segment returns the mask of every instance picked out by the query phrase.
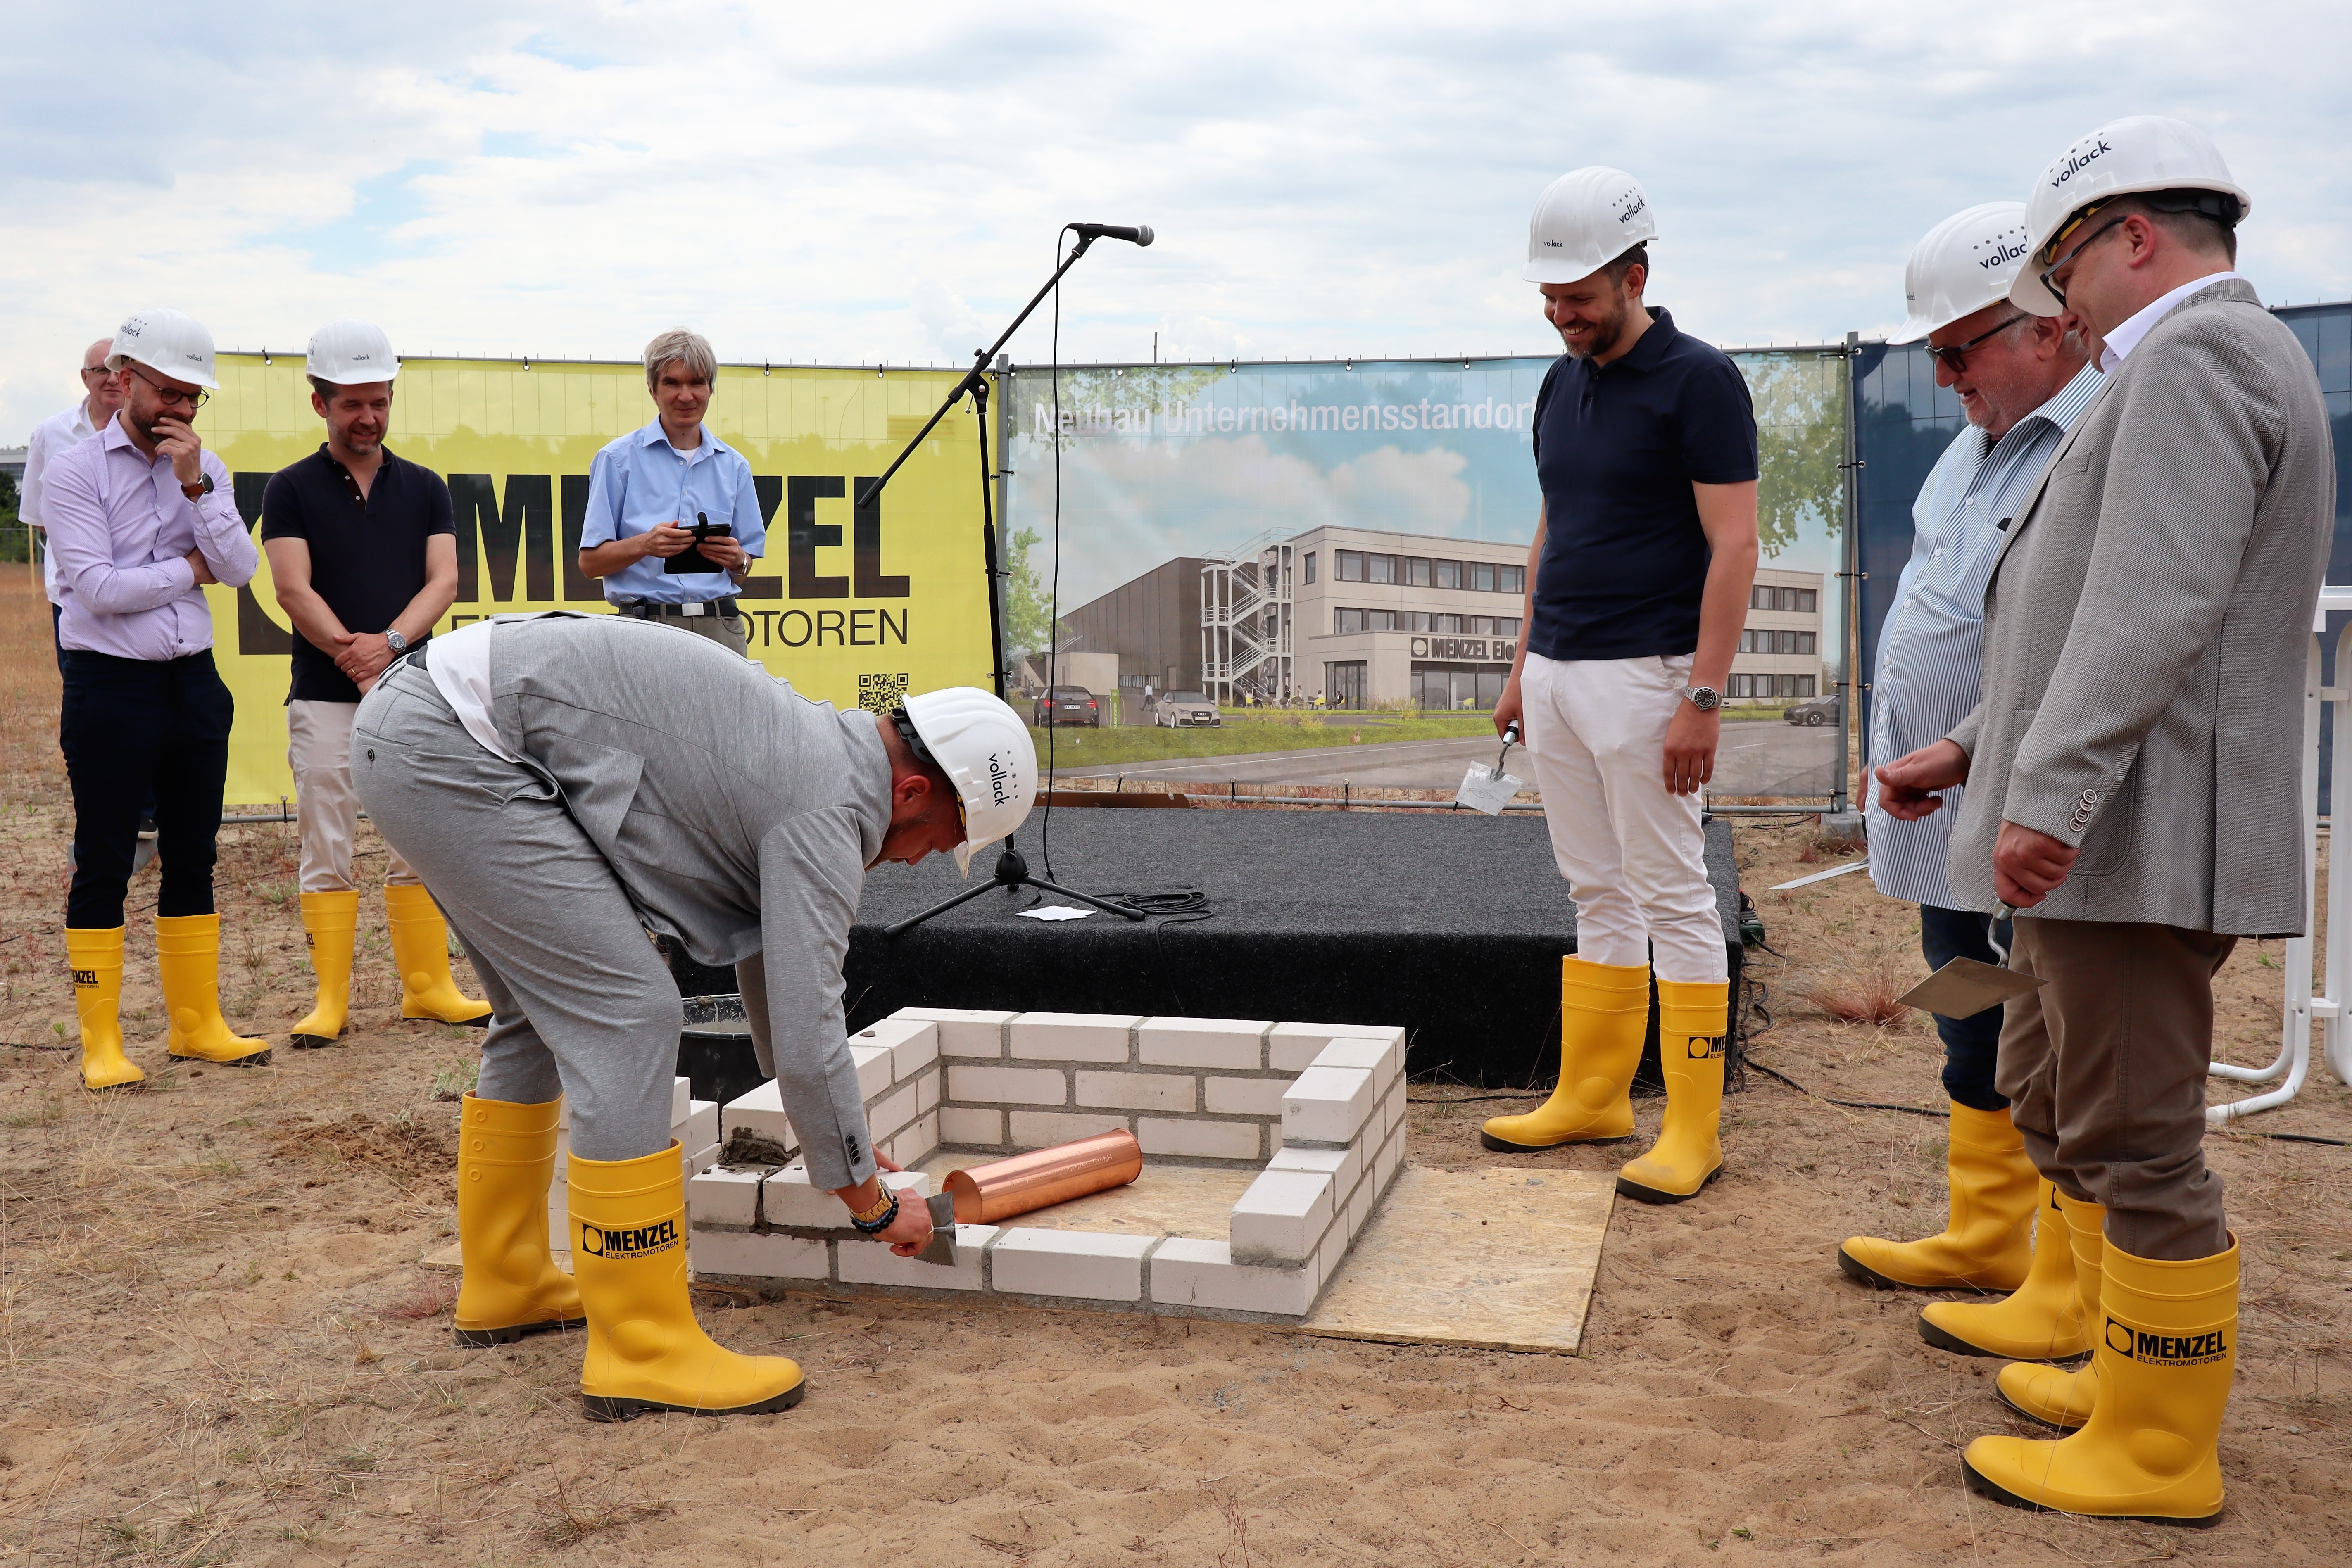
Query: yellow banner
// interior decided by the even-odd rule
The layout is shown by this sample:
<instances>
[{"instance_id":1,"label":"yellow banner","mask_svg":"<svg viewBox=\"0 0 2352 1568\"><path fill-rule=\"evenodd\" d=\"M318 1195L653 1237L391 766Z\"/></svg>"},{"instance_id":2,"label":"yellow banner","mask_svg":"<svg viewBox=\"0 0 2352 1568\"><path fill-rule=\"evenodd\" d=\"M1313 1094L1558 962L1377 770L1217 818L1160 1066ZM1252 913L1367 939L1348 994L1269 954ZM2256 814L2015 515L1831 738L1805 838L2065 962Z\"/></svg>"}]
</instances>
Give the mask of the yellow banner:
<instances>
[{"instance_id":1,"label":"yellow banner","mask_svg":"<svg viewBox=\"0 0 2352 1568\"><path fill-rule=\"evenodd\" d=\"M721 367L707 423L750 462L769 533L767 549L740 594L753 657L803 694L845 706L889 707L898 693L952 685L989 685L992 665L975 418L969 401L944 419L868 512L855 510L853 497L866 478L879 475L958 378L954 371ZM457 601L437 632L497 613L604 605L600 585L579 573L576 556L593 458L606 443L656 417L639 366L536 361L409 360L401 367L387 446L444 476L452 487L461 580ZM237 701L226 799L249 804L291 795L283 715L293 634L274 597L266 557L249 589L208 588L220 670ZM221 390L198 417L200 433L235 476L236 506L257 536L268 478L324 441L299 357L222 354L216 366Z\"/></svg>"}]
</instances>

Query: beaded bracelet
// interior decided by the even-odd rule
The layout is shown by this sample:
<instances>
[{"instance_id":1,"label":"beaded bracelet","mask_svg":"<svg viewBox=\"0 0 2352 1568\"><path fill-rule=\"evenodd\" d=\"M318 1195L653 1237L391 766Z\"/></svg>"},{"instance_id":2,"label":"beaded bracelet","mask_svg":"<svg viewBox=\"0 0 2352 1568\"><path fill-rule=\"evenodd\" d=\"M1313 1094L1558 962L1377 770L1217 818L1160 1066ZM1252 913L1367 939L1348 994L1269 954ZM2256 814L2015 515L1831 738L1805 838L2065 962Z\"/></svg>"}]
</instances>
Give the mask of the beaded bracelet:
<instances>
[{"instance_id":1,"label":"beaded bracelet","mask_svg":"<svg viewBox=\"0 0 2352 1568\"><path fill-rule=\"evenodd\" d=\"M853 1214L851 1219L852 1226L861 1233L869 1236L887 1230L895 1221L898 1214L898 1199L896 1193L887 1194L887 1201L877 1218L868 1218Z\"/></svg>"}]
</instances>

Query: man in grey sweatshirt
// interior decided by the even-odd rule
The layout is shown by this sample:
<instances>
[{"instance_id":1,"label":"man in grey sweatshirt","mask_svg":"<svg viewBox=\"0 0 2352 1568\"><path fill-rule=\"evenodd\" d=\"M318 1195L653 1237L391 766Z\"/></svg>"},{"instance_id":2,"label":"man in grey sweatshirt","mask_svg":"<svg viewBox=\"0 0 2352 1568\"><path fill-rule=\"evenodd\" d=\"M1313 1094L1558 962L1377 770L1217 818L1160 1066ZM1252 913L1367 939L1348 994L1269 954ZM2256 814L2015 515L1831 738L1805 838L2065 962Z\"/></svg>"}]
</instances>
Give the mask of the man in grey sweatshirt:
<instances>
[{"instance_id":1,"label":"man in grey sweatshirt","mask_svg":"<svg viewBox=\"0 0 2352 1568\"><path fill-rule=\"evenodd\" d=\"M866 869L974 847L1011 832L1034 800L1037 764L1026 728L1000 699L969 687L926 694L888 716L811 701L722 647L625 618L562 612L467 626L389 669L359 707L352 772L373 824L425 881L463 943L494 1009L477 1090L465 1100L458 1178L465 1281L456 1312L459 1343L487 1344L586 1322L584 1392L590 1415L620 1419L650 1409L747 1412L796 1404L805 1385L790 1361L735 1356L703 1338L686 1302L682 1163L667 1132L681 1002L648 931L677 941L698 963L735 966L762 1068L775 1076L814 1185L837 1192L856 1226L911 1256L930 1233L921 1205L898 1208L877 1175L893 1165L871 1146L844 1024L842 964ZM549 1264L544 1203L563 1101L569 1099L572 1281Z\"/></svg>"}]
</instances>

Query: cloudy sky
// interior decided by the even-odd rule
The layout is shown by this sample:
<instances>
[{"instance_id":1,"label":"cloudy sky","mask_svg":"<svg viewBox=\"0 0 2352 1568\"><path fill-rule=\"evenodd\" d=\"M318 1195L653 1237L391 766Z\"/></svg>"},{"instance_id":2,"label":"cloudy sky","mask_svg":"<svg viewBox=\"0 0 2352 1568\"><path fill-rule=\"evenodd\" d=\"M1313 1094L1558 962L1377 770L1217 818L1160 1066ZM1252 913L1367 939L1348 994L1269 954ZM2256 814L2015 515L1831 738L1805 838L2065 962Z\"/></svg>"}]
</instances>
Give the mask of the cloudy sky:
<instances>
[{"instance_id":1,"label":"cloudy sky","mask_svg":"<svg viewBox=\"0 0 2352 1568\"><path fill-rule=\"evenodd\" d=\"M20 0L8 13L9 88L0 115L0 444L72 399L78 350L130 308L160 303L196 314L226 348L298 347L320 319L357 313L385 324L401 351L631 357L661 327L695 324L729 360L964 361L1049 270L1055 227L1067 219L1152 223L1164 237L1148 252L1106 242L1082 264L1065 297L1065 358L1194 357L1548 351L1530 287L1517 281L1528 205L1553 174L1588 162L1621 165L1645 183L1662 227L1652 298L1719 343L1818 340L1899 320L1902 256L1927 226L1964 204L2015 195L2075 135L2126 112L2174 113L2208 128L2256 199L2242 264L2273 301L2352 295L2350 8L2300 0L2112 5L1655 3L1648 5L1300 4L881 7L424 0L354 11L281 1L136 9ZM1028 331L1014 355L1043 360L1045 332Z\"/></svg>"}]
</instances>

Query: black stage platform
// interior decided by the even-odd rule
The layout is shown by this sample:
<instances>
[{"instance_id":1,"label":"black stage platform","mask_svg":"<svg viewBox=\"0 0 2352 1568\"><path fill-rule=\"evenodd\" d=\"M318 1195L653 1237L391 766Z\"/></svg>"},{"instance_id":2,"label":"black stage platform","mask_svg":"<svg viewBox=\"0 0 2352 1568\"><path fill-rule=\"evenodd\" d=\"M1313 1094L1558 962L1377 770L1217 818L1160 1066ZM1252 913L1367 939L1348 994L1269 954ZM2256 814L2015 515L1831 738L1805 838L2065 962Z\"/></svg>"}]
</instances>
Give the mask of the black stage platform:
<instances>
[{"instance_id":1,"label":"black stage platform","mask_svg":"<svg viewBox=\"0 0 2352 1568\"><path fill-rule=\"evenodd\" d=\"M1557 1071L1559 956L1576 950L1573 908L1538 817L1360 811L1055 809L1051 821L1052 880L1101 896L1196 889L1207 895L1210 919L1153 918L1139 924L1098 913L1073 922L1018 918L1039 896L992 892L894 940L880 929L964 888L946 857L870 872L845 965L846 1001L853 1030L907 1005L1396 1024L1411 1030L1410 1071L1505 1087L1548 1082ZM1728 822L1710 821L1706 850L1735 983L1741 967L1737 878ZM1034 874L1047 875L1034 815L1019 840ZM681 988L732 989L730 975L680 973ZM973 878L985 878L993 852L975 859Z\"/></svg>"}]
</instances>

